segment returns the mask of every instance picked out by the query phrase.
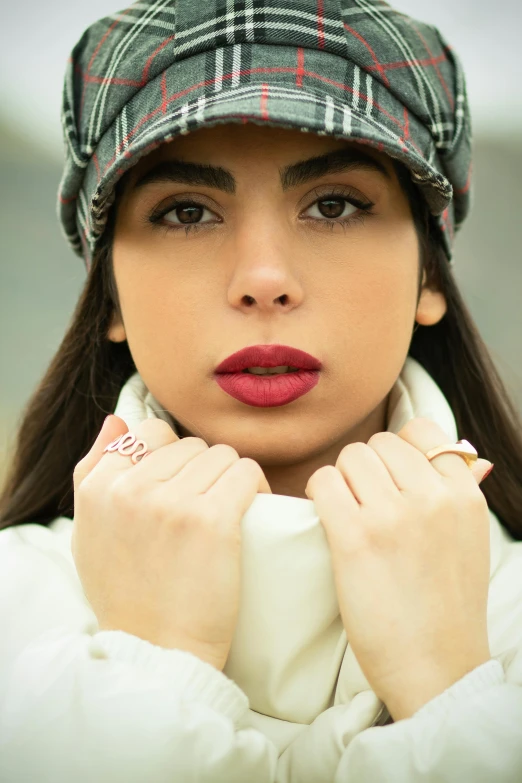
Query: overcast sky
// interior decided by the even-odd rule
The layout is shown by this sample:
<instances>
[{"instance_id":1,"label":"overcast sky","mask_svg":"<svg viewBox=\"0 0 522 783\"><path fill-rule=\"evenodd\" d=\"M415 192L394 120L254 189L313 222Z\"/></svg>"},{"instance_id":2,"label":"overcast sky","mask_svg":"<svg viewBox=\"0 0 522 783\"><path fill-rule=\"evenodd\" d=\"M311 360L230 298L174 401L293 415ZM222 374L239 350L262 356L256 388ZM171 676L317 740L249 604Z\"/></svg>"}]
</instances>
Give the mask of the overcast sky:
<instances>
[{"instance_id":1,"label":"overcast sky","mask_svg":"<svg viewBox=\"0 0 522 783\"><path fill-rule=\"evenodd\" d=\"M86 27L98 18L122 9L126 3L109 0L28 0L24 2L11 3L3 9L0 31L0 97L2 114L10 113L24 134L39 134L45 146L61 154L60 102L64 69L70 51ZM396 8L437 26L459 54L465 66L475 130L490 133L518 133L522 137L522 59L520 52L522 41L522 1L516 0L427 0L391 0Z\"/></svg>"}]
</instances>

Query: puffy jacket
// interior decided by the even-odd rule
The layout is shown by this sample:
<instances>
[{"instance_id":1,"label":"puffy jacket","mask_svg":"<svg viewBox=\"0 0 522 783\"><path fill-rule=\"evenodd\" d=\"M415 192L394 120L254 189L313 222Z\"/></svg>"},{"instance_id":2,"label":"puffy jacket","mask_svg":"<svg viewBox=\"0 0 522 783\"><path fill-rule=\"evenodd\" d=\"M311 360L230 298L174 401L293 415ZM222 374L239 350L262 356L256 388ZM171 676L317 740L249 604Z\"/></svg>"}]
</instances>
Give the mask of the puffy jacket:
<instances>
[{"instance_id":1,"label":"puffy jacket","mask_svg":"<svg viewBox=\"0 0 522 783\"><path fill-rule=\"evenodd\" d=\"M367 682L347 641L340 616L327 540L312 501L287 496L258 494L242 520L243 583L239 618L227 664L222 673L188 652L161 648L121 631L101 631L80 583L70 549L73 521L62 516L46 527L30 523L0 531L0 780L4 783L212 783L494 783L522 783L522 543L514 542L490 511L491 557L488 626L492 657L421 708L410 718L386 725L388 713ZM398 432L411 417L428 416L437 422L453 441L458 439L454 417L440 389L420 365L409 357L390 395L387 430ZM123 387L115 412L133 429L145 417L161 417L173 424L136 373Z\"/></svg>"}]
</instances>

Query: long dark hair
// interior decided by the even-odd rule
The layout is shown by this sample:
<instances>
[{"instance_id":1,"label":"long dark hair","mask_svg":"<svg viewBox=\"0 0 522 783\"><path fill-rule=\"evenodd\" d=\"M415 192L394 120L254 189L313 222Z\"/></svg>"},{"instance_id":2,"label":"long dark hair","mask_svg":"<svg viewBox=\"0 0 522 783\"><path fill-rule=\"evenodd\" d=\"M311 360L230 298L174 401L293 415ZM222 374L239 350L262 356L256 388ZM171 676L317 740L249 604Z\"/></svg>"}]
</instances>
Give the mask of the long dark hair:
<instances>
[{"instance_id":1,"label":"long dark hair","mask_svg":"<svg viewBox=\"0 0 522 783\"><path fill-rule=\"evenodd\" d=\"M106 415L114 411L122 385L136 370L127 342L115 343L108 340L107 333L114 311L121 315L111 255L118 190L106 228L66 334L43 378L28 402L22 416L11 464L0 499L0 529L28 522L46 525L59 516L74 517L73 471L76 464L90 450ZM447 301L447 313L437 325L426 327L418 325L413 334L409 352L430 374L445 395L454 413L459 435L474 444L480 454L495 463L495 469L482 487L490 508L515 539L522 540L522 423L495 368L489 353L462 298L424 202L414 187L406 170L399 166L400 181L408 196L421 245L420 263L426 274L427 285L443 292Z\"/></svg>"}]
</instances>

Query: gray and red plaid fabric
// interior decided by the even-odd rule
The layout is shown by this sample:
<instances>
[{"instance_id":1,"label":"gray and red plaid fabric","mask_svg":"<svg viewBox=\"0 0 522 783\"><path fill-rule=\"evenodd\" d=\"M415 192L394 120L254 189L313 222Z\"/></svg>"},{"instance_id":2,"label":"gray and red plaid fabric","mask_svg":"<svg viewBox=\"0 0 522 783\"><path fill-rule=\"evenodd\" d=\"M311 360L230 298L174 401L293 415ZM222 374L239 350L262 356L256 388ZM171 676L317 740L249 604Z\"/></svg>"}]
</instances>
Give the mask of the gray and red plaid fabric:
<instances>
[{"instance_id":1,"label":"gray and red plaid fabric","mask_svg":"<svg viewBox=\"0 0 522 783\"><path fill-rule=\"evenodd\" d=\"M218 123L252 121L262 124L295 128L369 144L403 162L437 218L442 243L450 259L454 235L469 210L471 171L471 131L463 72L457 57L434 27L412 20L380 0L142 0L89 26L71 54L66 73L62 116L66 150L65 168L59 191L59 216L71 247L90 264L114 197L114 184L139 158L175 136Z\"/></svg>"}]
</instances>

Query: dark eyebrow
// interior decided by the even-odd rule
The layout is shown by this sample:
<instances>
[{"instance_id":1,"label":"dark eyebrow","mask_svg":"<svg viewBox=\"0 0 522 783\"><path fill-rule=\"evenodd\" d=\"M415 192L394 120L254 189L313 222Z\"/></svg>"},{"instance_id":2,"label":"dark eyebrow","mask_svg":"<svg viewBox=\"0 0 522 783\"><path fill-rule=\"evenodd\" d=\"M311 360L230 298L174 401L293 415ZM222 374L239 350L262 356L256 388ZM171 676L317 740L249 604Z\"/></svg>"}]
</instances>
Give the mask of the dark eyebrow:
<instances>
[{"instance_id":1,"label":"dark eyebrow","mask_svg":"<svg viewBox=\"0 0 522 783\"><path fill-rule=\"evenodd\" d=\"M391 180L389 172L381 162L359 150L351 148L334 150L325 154L292 164L280 171L280 175L283 191L329 174L361 169L380 173Z\"/></svg>"},{"instance_id":2,"label":"dark eyebrow","mask_svg":"<svg viewBox=\"0 0 522 783\"><path fill-rule=\"evenodd\" d=\"M390 179L390 174L382 163L361 151L349 148L329 152L325 154L297 162L279 170L281 183L283 191L332 173L361 169L377 172ZM134 188L140 188L151 183L172 182L193 185L202 185L221 190L228 193L235 193L236 181L231 171L225 168L173 159L158 162L135 182Z\"/></svg>"}]
</instances>

